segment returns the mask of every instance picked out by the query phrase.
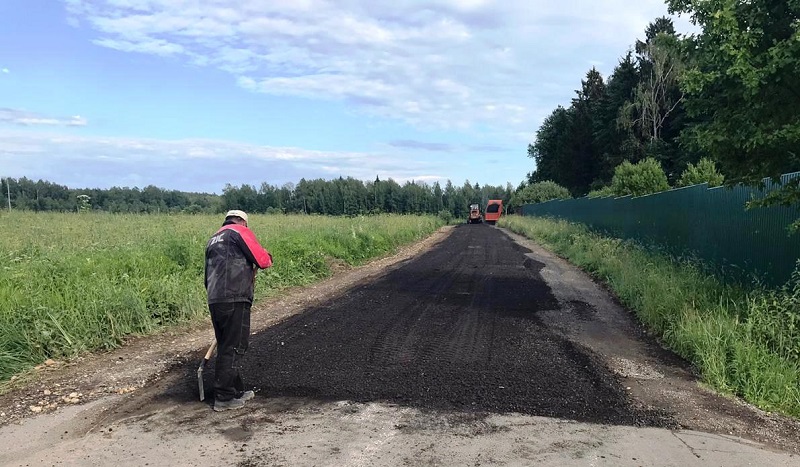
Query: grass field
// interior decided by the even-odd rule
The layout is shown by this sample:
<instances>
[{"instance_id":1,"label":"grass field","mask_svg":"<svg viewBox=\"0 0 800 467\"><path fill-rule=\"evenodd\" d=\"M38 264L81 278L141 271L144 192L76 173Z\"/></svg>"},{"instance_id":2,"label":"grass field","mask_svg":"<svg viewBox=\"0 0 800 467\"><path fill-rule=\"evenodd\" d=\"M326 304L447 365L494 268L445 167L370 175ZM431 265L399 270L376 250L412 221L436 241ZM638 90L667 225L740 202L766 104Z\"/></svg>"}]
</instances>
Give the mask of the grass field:
<instances>
[{"instance_id":1,"label":"grass field","mask_svg":"<svg viewBox=\"0 0 800 467\"><path fill-rule=\"evenodd\" d=\"M61 214L12 212L0 214L0 381L46 360L73 356L85 351L118 346L126 336L146 334L170 325L206 316L205 292L203 285L204 248L207 240L221 225L221 216L185 215L116 215L104 213ZM256 295L263 296L287 287L307 284L329 276L331 263L344 261L352 266L391 252L400 245L424 238L444 223L434 216L381 216L346 218L311 216L254 216L250 220L250 226L264 246L273 254L276 265L258 276Z\"/></svg>"},{"instance_id":2,"label":"grass field","mask_svg":"<svg viewBox=\"0 0 800 467\"><path fill-rule=\"evenodd\" d=\"M747 289L723 284L695 265L650 252L631 243L595 234L583 226L562 221L535 217L508 216L501 221L501 225L536 241L607 283L625 305L634 311L643 323L658 334L666 345L695 365L705 382L723 392L734 394L766 410L800 417L800 272L796 271L792 280L781 289L767 290L755 287Z\"/></svg>"}]
</instances>

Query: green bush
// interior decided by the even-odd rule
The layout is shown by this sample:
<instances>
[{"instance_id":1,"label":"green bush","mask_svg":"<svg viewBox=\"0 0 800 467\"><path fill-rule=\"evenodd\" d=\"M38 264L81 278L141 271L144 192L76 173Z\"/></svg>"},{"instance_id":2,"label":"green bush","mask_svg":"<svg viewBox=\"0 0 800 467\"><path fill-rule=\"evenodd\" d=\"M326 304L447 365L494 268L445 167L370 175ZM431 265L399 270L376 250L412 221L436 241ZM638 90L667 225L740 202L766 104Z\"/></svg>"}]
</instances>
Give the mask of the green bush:
<instances>
[{"instance_id":1,"label":"green bush","mask_svg":"<svg viewBox=\"0 0 800 467\"><path fill-rule=\"evenodd\" d=\"M611 197L616 196L614 190L611 186L607 186L599 189L590 191L587 195L587 197L592 198L598 198Z\"/></svg>"},{"instance_id":2,"label":"green bush","mask_svg":"<svg viewBox=\"0 0 800 467\"><path fill-rule=\"evenodd\" d=\"M670 187L666 176L659 162L652 158L647 158L635 164L631 164L628 160L616 167L611 186L614 192L618 196L623 196L627 195L638 196L642 196L668 190Z\"/></svg>"},{"instance_id":3,"label":"green bush","mask_svg":"<svg viewBox=\"0 0 800 467\"><path fill-rule=\"evenodd\" d=\"M519 207L525 204L539 203L556 199L570 199L571 195L568 189L550 180L533 183L528 185L514 193L511 198L510 203L512 207Z\"/></svg>"},{"instance_id":4,"label":"green bush","mask_svg":"<svg viewBox=\"0 0 800 467\"><path fill-rule=\"evenodd\" d=\"M718 171L714 162L710 159L706 158L701 158L697 165L689 164L677 183L678 187L683 187L705 183L710 187L714 187L721 186L724 181L724 176Z\"/></svg>"},{"instance_id":5,"label":"green bush","mask_svg":"<svg viewBox=\"0 0 800 467\"><path fill-rule=\"evenodd\" d=\"M450 211L446 210L441 210L438 214L439 219L443 221L446 224L452 224L454 220L454 216L453 215Z\"/></svg>"}]
</instances>

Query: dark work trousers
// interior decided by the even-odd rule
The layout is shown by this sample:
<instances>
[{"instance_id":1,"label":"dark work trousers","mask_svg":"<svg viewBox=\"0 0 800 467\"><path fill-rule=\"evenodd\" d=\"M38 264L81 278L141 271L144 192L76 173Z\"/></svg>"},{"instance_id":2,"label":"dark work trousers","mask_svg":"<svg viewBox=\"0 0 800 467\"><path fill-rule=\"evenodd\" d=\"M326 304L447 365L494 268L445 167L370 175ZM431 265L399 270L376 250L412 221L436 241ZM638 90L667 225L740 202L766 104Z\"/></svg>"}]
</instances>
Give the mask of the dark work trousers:
<instances>
[{"instance_id":1,"label":"dark work trousers","mask_svg":"<svg viewBox=\"0 0 800 467\"><path fill-rule=\"evenodd\" d=\"M209 305L213 325L218 345L215 367L215 376L214 387L216 400L225 401L232 399L245 388L240 373L241 361L248 347L250 330L250 314L251 304L246 302L237 302L235 303L223 303Z\"/></svg>"}]
</instances>

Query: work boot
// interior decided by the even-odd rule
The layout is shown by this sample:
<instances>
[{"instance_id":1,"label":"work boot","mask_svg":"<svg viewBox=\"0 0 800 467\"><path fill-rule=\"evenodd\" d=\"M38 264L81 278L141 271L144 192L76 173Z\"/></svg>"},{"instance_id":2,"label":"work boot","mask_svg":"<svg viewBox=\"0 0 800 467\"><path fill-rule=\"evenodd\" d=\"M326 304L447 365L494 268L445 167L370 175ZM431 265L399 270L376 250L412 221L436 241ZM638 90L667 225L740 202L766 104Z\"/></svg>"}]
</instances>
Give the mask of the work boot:
<instances>
[{"instance_id":1,"label":"work boot","mask_svg":"<svg viewBox=\"0 0 800 467\"><path fill-rule=\"evenodd\" d=\"M245 403L245 400L240 398L234 398L226 401L215 400L213 410L218 412L237 409L244 407Z\"/></svg>"},{"instance_id":2,"label":"work boot","mask_svg":"<svg viewBox=\"0 0 800 467\"><path fill-rule=\"evenodd\" d=\"M254 398L256 396L255 395L254 391L250 390L246 391L245 391L238 393L236 399L244 401L248 401Z\"/></svg>"}]
</instances>

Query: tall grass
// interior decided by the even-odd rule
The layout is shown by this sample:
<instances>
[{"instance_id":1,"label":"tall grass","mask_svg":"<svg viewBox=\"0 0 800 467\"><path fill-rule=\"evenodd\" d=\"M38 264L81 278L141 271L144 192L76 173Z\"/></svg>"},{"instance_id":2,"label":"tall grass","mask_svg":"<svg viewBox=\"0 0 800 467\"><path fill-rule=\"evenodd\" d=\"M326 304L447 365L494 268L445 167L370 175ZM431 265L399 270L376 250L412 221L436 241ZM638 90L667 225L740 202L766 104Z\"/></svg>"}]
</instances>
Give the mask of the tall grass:
<instances>
[{"instance_id":1,"label":"tall grass","mask_svg":"<svg viewBox=\"0 0 800 467\"><path fill-rule=\"evenodd\" d=\"M207 239L221 224L220 216L164 215L118 215L103 213L62 214L54 213L13 213L0 215L0 381L47 359L69 357L88 350L116 347L126 336L146 334L167 326L205 316L207 312L203 282L204 250ZM276 265L258 276L257 297L283 288L311 283L329 275L334 261L355 265L395 250L398 246L426 237L444 223L434 216L384 216L344 218L309 216L254 216L249 223L259 239L273 255Z\"/></svg>"},{"instance_id":2,"label":"tall grass","mask_svg":"<svg viewBox=\"0 0 800 467\"><path fill-rule=\"evenodd\" d=\"M508 216L500 225L531 238L606 282L627 307L633 310L641 321L660 336L666 345L694 364L705 382L723 392L737 395L766 410L800 417L800 272L795 272L791 281L781 288L769 290L754 286L750 288L725 284L705 272L701 266L688 261L681 261L640 247L632 243L596 234L581 225L545 218Z\"/></svg>"}]
</instances>

